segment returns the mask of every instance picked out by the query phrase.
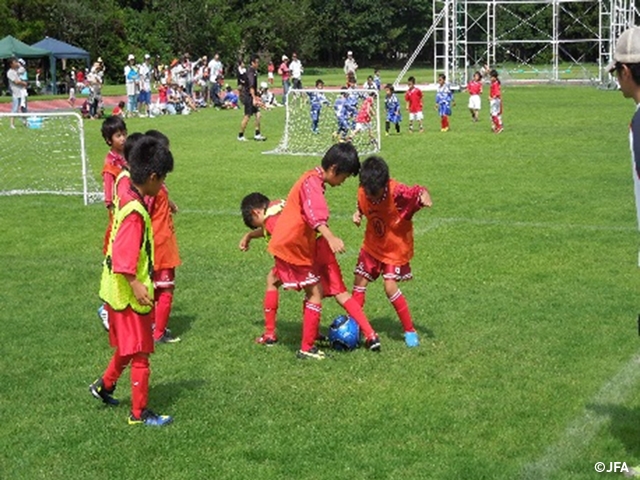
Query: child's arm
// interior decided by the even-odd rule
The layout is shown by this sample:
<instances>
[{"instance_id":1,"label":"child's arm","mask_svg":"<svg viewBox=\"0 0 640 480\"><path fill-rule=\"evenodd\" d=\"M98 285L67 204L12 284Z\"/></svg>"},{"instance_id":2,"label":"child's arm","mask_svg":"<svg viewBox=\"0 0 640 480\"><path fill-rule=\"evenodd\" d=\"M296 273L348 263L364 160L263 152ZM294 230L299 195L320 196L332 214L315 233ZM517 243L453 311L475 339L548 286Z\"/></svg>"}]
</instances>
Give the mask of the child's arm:
<instances>
[{"instance_id":1,"label":"child's arm","mask_svg":"<svg viewBox=\"0 0 640 480\"><path fill-rule=\"evenodd\" d=\"M249 248L251 240L254 239L264 237L264 230L261 228L257 228L245 234L242 238L239 244L239 249L242 251L247 251Z\"/></svg>"},{"instance_id":2,"label":"child's arm","mask_svg":"<svg viewBox=\"0 0 640 480\"><path fill-rule=\"evenodd\" d=\"M103 183L104 199L106 208L112 211L114 207L113 202L113 191L115 182L115 178L111 173L105 172L103 175Z\"/></svg>"},{"instance_id":3,"label":"child's arm","mask_svg":"<svg viewBox=\"0 0 640 480\"><path fill-rule=\"evenodd\" d=\"M343 253L345 250L344 242L338 237L334 235L326 224L317 227L316 231L322 235L327 241L333 253Z\"/></svg>"},{"instance_id":4,"label":"child's arm","mask_svg":"<svg viewBox=\"0 0 640 480\"><path fill-rule=\"evenodd\" d=\"M362 219L362 215L359 209L357 209L354 213L352 217L352 220L354 224L358 227L360 227Z\"/></svg>"},{"instance_id":5,"label":"child's arm","mask_svg":"<svg viewBox=\"0 0 640 480\"><path fill-rule=\"evenodd\" d=\"M132 289L137 301L142 305L147 306L153 306L154 302L153 298L149 294L147 287L138 280L135 275L129 274L123 274L124 278L125 277Z\"/></svg>"},{"instance_id":6,"label":"child's arm","mask_svg":"<svg viewBox=\"0 0 640 480\"><path fill-rule=\"evenodd\" d=\"M429 193L426 187L420 185L416 185L412 187L403 184L399 184L394 191L394 202L401 217L405 220L411 220L414 214L422 208L432 206L432 201Z\"/></svg>"}]
</instances>

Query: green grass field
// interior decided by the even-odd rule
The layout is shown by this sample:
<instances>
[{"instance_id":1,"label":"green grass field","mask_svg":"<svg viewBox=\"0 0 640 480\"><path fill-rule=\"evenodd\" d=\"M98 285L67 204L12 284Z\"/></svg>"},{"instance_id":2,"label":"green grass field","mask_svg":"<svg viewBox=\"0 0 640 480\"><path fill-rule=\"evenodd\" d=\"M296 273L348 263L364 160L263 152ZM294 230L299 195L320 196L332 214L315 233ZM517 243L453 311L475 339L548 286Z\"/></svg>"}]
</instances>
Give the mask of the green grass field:
<instances>
[{"instance_id":1,"label":"green grass field","mask_svg":"<svg viewBox=\"0 0 640 480\"><path fill-rule=\"evenodd\" d=\"M337 354L323 362L295 360L300 336L300 293L281 294L278 346L267 349L252 342L262 331L262 298L265 275L273 263L260 241L244 254L236 248L245 229L238 213L239 201L248 192L259 190L273 198L285 196L300 173L318 163L318 158L260 155L280 142L284 109L263 114L264 143L235 141L241 112L205 110L189 116L128 120L129 133L155 127L169 135L177 166L166 182L181 211L175 218L183 263L179 269L171 329L184 340L178 345L160 345L152 358L150 408L175 416L175 424L161 430L127 425L130 392L128 371L117 389L122 406L107 409L90 396L87 387L105 368L112 352L97 316L101 247L107 216L103 205L83 206L79 198L46 196L0 197L0 267L2 286L0 317L0 479L207 479L593 479L617 477L594 471L596 461L640 463L640 375L636 318L638 311L637 231L629 157L627 125L635 107L618 93L578 87L505 87L505 133L491 135L486 94L480 123L473 124L466 109L467 95L458 95L449 133L441 133L427 93L425 134L408 135L406 119L402 135L383 138L382 153L398 181L429 186L435 206L415 216L416 254L412 264L415 280L403 285L423 344L417 349L405 348L401 328L379 282L369 286L366 311L383 342L380 355L361 350ZM353 179L327 192L333 230L345 240L348 250L340 259L348 286L363 234L350 223L358 180ZM85 122L88 152L96 177L107 149L99 134L100 122ZM324 303L323 328L341 311L334 301Z\"/></svg>"}]
</instances>

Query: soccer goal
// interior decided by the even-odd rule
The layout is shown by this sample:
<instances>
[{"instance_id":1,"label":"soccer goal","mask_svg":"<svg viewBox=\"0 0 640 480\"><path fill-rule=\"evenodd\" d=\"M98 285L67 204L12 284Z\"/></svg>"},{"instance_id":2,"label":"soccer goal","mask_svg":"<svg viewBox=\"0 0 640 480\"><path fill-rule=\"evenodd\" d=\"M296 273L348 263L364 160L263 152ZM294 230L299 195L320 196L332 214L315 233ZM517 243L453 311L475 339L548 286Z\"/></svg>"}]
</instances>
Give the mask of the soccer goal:
<instances>
[{"instance_id":1,"label":"soccer goal","mask_svg":"<svg viewBox=\"0 0 640 480\"><path fill-rule=\"evenodd\" d=\"M75 195L82 196L85 205L102 199L101 189L90 168L85 150L83 120L81 116L74 112L61 112L57 113L22 113L16 114L0 113L0 196L36 194ZM12 116L15 128L11 128Z\"/></svg>"},{"instance_id":2,"label":"soccer goal","mask_svg":"<svg viewBox=\"0 0 640 480\"><path fill-rule=\"evenodd\" d=\"M379 151L381 146L379 95L378 90L358 89L330 89L310 89L290 90L287 95L284 134L278 146L264 154L281 154L315 156L322 156L334 144L340 142L351 142L357 149L360 155L372 154Z\"/></svg>"}]
</instances>

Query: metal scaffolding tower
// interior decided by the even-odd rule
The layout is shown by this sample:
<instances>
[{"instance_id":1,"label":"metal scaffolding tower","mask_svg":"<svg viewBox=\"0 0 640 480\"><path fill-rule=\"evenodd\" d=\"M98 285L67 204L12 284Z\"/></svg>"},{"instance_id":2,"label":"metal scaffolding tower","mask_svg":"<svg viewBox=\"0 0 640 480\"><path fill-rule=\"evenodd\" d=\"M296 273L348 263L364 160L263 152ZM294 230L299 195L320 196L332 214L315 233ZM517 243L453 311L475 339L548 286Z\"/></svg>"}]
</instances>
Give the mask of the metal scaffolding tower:
<instances>
[{"instance_id":1,"label":"metal scaffolding tower","mask_svg":"<svg viewBox=\"0 0 640 480\"><path fill-rule=\"evenodd\" d=\"M617 38L626 29L634 25L640 14L634 0L433 0L433 24L395 82L400 82L424 46L433 36L434 83L439 73L444 73L451 82L464 84L474 71L486 66L501 68L501 78L505 81L547 82L578 81L596 83L600 85L611 83L611 79L605 69L612 56ZM592 68L596 60L598 69ZM576 39L576 31L582 32Z\"/></svg>"}]
</instances>

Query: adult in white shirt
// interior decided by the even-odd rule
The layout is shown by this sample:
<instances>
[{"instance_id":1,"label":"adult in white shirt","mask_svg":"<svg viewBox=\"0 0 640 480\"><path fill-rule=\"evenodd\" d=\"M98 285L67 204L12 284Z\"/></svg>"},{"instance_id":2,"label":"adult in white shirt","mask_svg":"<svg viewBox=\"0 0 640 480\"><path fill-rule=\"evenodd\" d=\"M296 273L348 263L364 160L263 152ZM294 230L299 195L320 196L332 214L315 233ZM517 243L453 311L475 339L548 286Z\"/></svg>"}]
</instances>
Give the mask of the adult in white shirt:
<instances>
[{"instance_id":1,"label":"adult in white shirt","mask_svg":"<svg viewBox=\"0 0 640 480\"><path fill-rule=\"evenodd\" d=\"M353 52L348 50L347 54L347 58L345 60L344 68L344 72L348 80L350 74L353 78L357 83L357 74L356 74L358 67L357 63L353 57Z\"/></svg>"},{"instance_id":2,"label":"adult in white shirt","mask_svg":"<svg viewBox=\"0 0 640 480\"><path fill-rule=\"evenodd\" d=\"M128 115L137 112L137 98L139 77L136 64L135 66L135 57L133 54L129 54L127 60L127 64L124 68L125 83L128 102L127 107Z\"/></svg>"},{"instance_id":3,"label":"adult in white shirt","mask_svg":"<svg viewBox=\"0 0 640 480\"><path fill-rule=\"evenodd\" d=\"M223 67L222 63L219 58L219 54L215 53L208 65L209 71L209 76L210 88L209 90L211 99L215 98L213 104L217 106L220 102L219 103L220 87L220 79L223 74Z\"/></svg>"},{"instance_id":4,"label":"adult in white shirt","mask_svg":"<svg viewBox=\"0 0 640 480\"><path fill-rule=\"evenodd\" d=\"M289 65L289 68L291 72L292 82L293 89L302 89L302 85L301 78L303 72L303 68L301 63L299 59L297 58L297 54L294 52L292 55L292 59Z\"/></svg>"},{"instance_id":5,"label":"adult in white shirt","mask_svg":"<svg viewBox=\"0 0 640 480\"><path fill-rule=\"evenodd\" d=\"M150 63L150 54L144 54L144 62L138 66L139 82L138 108L141 114L147 116L149 115L149 110L151 102L151 81L152 67Z\"/></svg>"},{"instance_id":6,"label":"adult in white shirt","mask_svg":"<svg viewBox=\"0 0 640 480\"><path fill-rule=\"evenodd\" d=\"M15 113L19 112L22 99L27 87L27 82L21 79L18 70L20 66L17 58L13 57L9 60L10 68L7 73L7 76L12 96L12 108L11 112ZM14 121L14 117L10 117L10 126L13 130L15 128Z\"/></svg>"}]
</instances>

